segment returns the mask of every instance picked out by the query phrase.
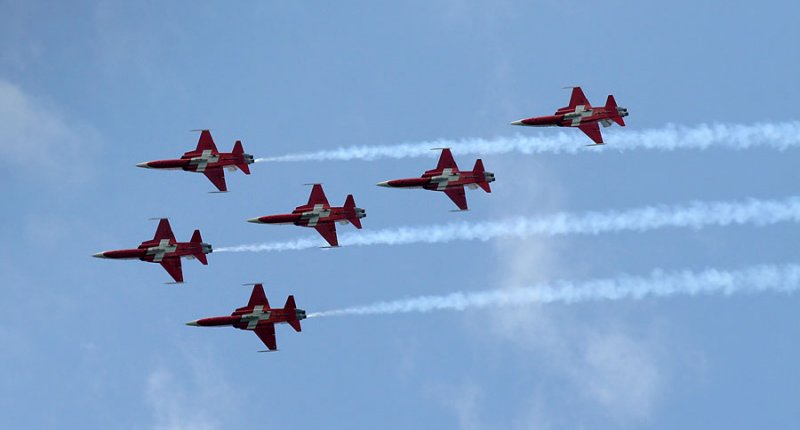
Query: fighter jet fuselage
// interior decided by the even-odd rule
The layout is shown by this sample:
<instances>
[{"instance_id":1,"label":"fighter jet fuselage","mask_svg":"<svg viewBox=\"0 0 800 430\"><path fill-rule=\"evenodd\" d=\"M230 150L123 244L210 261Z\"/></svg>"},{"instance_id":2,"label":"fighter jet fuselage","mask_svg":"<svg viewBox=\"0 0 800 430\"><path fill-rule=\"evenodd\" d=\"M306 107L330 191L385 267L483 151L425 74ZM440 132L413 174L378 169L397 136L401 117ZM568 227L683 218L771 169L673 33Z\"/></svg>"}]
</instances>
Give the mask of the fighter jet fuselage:
<instances>
[{"instance_id":1,"label":"fighter jet fuselage","mask_svg":"<svg viewBox=\"0 0 800 430\"><path fill-rule=\"evenodd\" d=\"M230 316L224 316L205 318L190 322L188 325L199 326L232 326L239 329L246 330L253 330L259 323L264 324L287 323L290 321L299 321L306 318L306 314L305 310L299 309L286 309L282 308L272 309L265 309L264 306L254 306L256 307L238 309Z\"/></svg>"},{"instance_id":2,"label":"fighter jet fuselage","mask_svg":"<svg viewBox=\"0 0 800 430\"><path fill-rule=\"evenodd\" d=\"M330 222L349 223L353 218L358 219L366 217L365 209L356 207L326 207L321 204L311 206L302 206L297 208L290 214L285 214L271 215L255 218L247 221L258 223L271 224L292 224L300 226L314 227L321 222Z\"/></svg>"},{"instance_id":3,"label":"fighter jet fuselage","mask_svg":"<svg viewBox=\"0 0 800 430\"><path fill-rule=\"evenodd\" d=\"M283 308L271 308L264 292L262 284L255 284L248 305L237 309L229 316L220 316L201 319L185 323L190 326L232 326L239 329L254 331L271 352L277 349L275 330L275 324L282 323L288 323L296 332L301 332L301 326L300 321L306 318L306 311L296 307L294 296L290 295Z\"/></svg>"},{"instance_id":4,"label":"fighter jet fuselage","mask_svg":"<svg viewBox=\"0 0 800 430\"><path fill-rule=\"evenodd\" d=\"M238 169L249 175L250 174L249 165L255 162L253 155L245 153L241 141L235 142L232 152L219 152L208 130L203 130L196 149L186 153L179 159L171 159L150 161L137 164L138 167L153 169L180 170L203 173L221 193L227 191L227 187L223 169L234 170Z\"/></svg>"},{"instance_id":5,"label":"fighter jet fuselage","mask_svg":"<svg viewBox=\"0 0 800 430\"><path fill-rule=\"evenodd\" d=\"M166 257L194 257L198 255L204 255L213 252L212 246L206 243L184 242L170 242L167 238L160 241L151 241L143 242L138 248L106 251L93 255L98 258L121 259L137 259L150 262L159 262Z\"/></svg>"},{"instance_id":6,"label":"fighter jet fuselage","mask_svg":"<svg viewBox=\"0 0 800 430\"><path fill-rule=\"evenodd\" d=\"M494 173L485 171L482 160L477 159L473 171L460 171L453 158L450 150L446 148L442 152L437 168L424 172L422 176L417 178L407 178L390 180L378 183L378 186L394 188L418 188L436 191L441 191L448 195L461 210L467 210L467 205L464 187L472 189L482 188L487 192L491 192L489 184L495 180Z\"/></svg>"},{"instance_id":7,"label":"fighter jet fuselage","mask_svg":"<svg viewBox=\"0 0 800 430\"><path fill-rule=\"evenodd\" d=\"M353 195L348 195L343 206L339 207L330 206L322 188L320 184L314 184L307 204L295 208L291 214L270 215L248 219L248 222L263 224L293 224L299 226L315 228L332 247L338 247L338 240L335 223L345 224L349 223L358 229L362 228L360 219L366 217L366 213L364 209L356 206Z\"/></svg>"},{"instance_id":8,"label":"fighter jet fuselage","mask_svg":"<svg viewBox=\"0 0 800 430\"><path fill-rule=\"evenodd\" d=\"M174 159L158 160L141 163L136 166L140 167L156 169L179 170L198 172L203 172L207 169L220 168L227 168L230 170L236 170L238 166L253 164L254 160L253 155L244 153L212 153L210 149L198 152L194 151L185 154L179 159Z\"/></svg>"},{"instance_id":9,"label":"fighter jet fuselage","mask_svg":"<svg viewBox=\"0 0 800 430\"><path fill-rule=\"evenodd\" d=\"M628 110L617 105L613 95L609 95L605 106L599 107L592 107L580 87L574 87L569 105L559 109L552 115L527 118L512 122L512 125L539 127L555 126L564 127L577 127L593 140L597 144L603 144L603 139L598 124L608 127L615 123L621 126L625 126L623 118L628 116Z\"/></svg>"},{"instance_id":10,"label":"fighter jet fuselage","mask_svg":"<svg viewBox=\"0 0 800 430\"><path fill-rule=\"evenodd\" d=\"M177 242L167 219L161 219L154 238L141 243L137 248L106 251L92 255L97 258L114 259L137 259L148 262L159 263L163 266L176 282L183 282L183 278L180 257L195 258L203 264L208 264L205 255L213 252L213 248L210 244L203 242L199 230L195 230L189 242Z\"/></svg>"}]
</instances>

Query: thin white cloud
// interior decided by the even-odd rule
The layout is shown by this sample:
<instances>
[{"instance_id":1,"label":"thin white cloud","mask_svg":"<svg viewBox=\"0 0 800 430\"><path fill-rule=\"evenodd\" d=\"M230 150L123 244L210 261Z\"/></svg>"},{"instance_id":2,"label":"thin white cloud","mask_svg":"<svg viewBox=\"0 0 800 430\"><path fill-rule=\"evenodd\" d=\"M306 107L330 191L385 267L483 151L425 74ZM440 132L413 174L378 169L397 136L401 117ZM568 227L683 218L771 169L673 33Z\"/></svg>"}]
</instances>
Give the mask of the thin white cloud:
<instances>
[{"instance_id":1,"label":"thin white cloud","mask_svg":"<svg viewBox=\"0 0 800 430\"><path fill-rule=\"evenodd\" d=\"M91 127L70 120L50 103L29 95L20 87L0 78L0 149L3 153L0 163L5 175L10 174L12 178L35 176L69 182L85 179L87 168L99 145L98 132Z\"/></svg>"},{"instance_id":2,"label":"thin white cloud","mask_svg":"<svg viewBox=\"0 0 800 430\"><path fill-rule=\"evenodd\" d=\"M180 369L175 370L163 365L153 369L147 378L145 393L146 400L152 411L152 424L147 427L152 430L216 430L228 427L220 418L234 414L235 406L230 399L236 398L234 391L225 380L222 372L209 356L192 353L184 353L179 361L182 365Z\"/></svg>"},{"instance_id":3,"label":"thin white cloud","mask_svg":"<svg viewBox=\"0 0 800 430\"><path fill-rule=\"evenodd\" d=\"M472 330L488 330L491 337L505 348L516 349L529 356L521 365L530 366L529 371L541 373L558 382L555 388L548 384L531 386L526 408L512 413L512 428L536 428L541 429L579 427L596 418L610 420L624 426L645 422L651 417L666 386L669 369L661 349L654 347L661 337L657 331L641 328L634 334L615 321L593 319L591 323L581 316L576 316L572 308L560 306L534 305L528 312L501 312L484 327L476 327ZM495 276L502 291L540 283L567 276L584 277L582 266L561 260L568 242L546 236L526 239L496 239L493 243L498 264ZM535 168L533 177L526 181L528 200L510 200L519 214L535 209L559 210L565 194L558 186L557 175L544 168ZM574 399L570 405L559 404L558 397ZM555 410L563 411L565 407L576 411L567 415L551 412ZM548 395L541 395L541 389L548 390Z\"/></svg>"}]
</instances>

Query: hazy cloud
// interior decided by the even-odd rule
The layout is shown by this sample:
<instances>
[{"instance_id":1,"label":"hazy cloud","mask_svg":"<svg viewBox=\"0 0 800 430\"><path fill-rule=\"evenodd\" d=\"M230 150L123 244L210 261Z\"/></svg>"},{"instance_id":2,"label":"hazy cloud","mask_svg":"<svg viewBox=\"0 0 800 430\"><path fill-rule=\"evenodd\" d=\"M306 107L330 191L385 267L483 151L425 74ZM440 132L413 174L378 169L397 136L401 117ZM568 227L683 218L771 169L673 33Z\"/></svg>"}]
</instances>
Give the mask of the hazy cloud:
<instances>
[{"instance_id":1,"label":"hazy cloud","mask_svg":"<svg viewBox=\"0 0 800 430\"><path fill-rule=\"evenodd\" d=\"M99 139L97 131L89 126L79 124L69 120L52 104L29 95L20 87L0 78L0 148L5 156L0 159L0 165L12 178L33 175L66 182L85 179L85 169L98 146Z\"/></svg>"}]
</instances>

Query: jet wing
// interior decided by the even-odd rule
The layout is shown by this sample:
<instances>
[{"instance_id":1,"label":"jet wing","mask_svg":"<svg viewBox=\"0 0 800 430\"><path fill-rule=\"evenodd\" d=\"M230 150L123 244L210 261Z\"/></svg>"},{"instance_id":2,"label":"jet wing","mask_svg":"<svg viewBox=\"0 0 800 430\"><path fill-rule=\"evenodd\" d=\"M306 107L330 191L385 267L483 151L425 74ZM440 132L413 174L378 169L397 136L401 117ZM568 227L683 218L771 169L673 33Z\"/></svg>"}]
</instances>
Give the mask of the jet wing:
<instances>
[{"instance_id":1,"label":"jet wing","mask_svg":"<svg viewBox=\"0 0 800 430\"><path fill-rule=\"evenodd\" d=\"M273 323L266 323L264 324L259 324L254 330L255 333L259 338L267 347L271 351L277 350L275 327Z\"/></svg>"},{"instance_id":2,"label":"jet wing","mask_svg":"<svg viewBox=\"0 0 800 430\"><path fill-rule=\"evenodd\" d=\"M571 96L568 108L573 109L578 106L583 105L587 110L591 108L591 106L588 100L580 87L573 87Z\"/></svg>"},{"instance_id":3,"label":"jet wing","mask_svg":"<svg viewBox=\"0 0 800 430\"><path fill-rule=\"evenodd\" d=\"M158 227L153 240L158 241L165 239L169 239L171 243L176 242L175 237L171 229L171 227L167 218L160 219Z\"/></svg>"},{"instance_id":4,"label":"jet wing","mask_svg":"<svg viewBox=\"0 0 800 430\"><path fill-rule=\"evenodd\" d=\"M213 168L208 168L203 171L203 173L215 186L220 192L227 192L224 171L222 167L215 167Z\"/></svg>"},{"instance_id":5,"label":"jet wing","mask_svg":"<svg viewBox=\"0 0 800 430\"><path fill-rule=\"evenodd\" d=\"M170 257L162 259L160 263L164 268L177 283L183 283L182 267L181 262L179 257Z\"/></svg>"},{"instance_id":6,"label":"jet wing","mask_svg":"<svg viewBox=\"0 0 800 430\"><path fill-rule=\"evenodd\" d=\"M436 169L440 171L444 169L449 168L457 170L457 166L455 161L454 161L453 157L449 148L444 148L441 153L440 158Z\"/></svg>"},{"instance_id":7,"label":"jet wing","mask_svg":"<svg viewBox=\"0 0 800 430\"><path fill-rule=\"evenodd\" d=\"M314 184L307 204L311 206L318 204L322 204L326 206L330 206L321 185L319 184Z\"/></svg>"},{"instance_id":8,"label":"jet wing","mask_svg":"<svg viewBox=\"0 0 800 430\"><path fill-rule=\"evenodd\" d=\"M462 210L468 210L467 203L464 186L455 187L447 188L443 192Z\"/></svg>"},{"instance_id":9,"label":"jet wing","mask_svg":"<svg viewBox=\"0 0 800 430\"><path fill-rule=\"evenodd\" d=\"M591 138L596 144L603 144L602 135L599 126L597 122L590 122L588 123L582 123L577 127Z\"/></svg>"},{"instance_id":10,"label":"jet wing","mask_svg":"<svg viewBox=\"0 0 800 430\"><path fill-rule=\"evenodd\" d=\"M336 231L335 223L331 222L325 222L323 223L318 223L315 228L329 244L333 247L339 247Z\"/></svg>"},{"instance_id":11,"label":"jet wing","mask_svg":"<svg viewBox=\"0 0 800 430\"><path fill-rule=\"evenodd\" d=\"M211 150L213 154L219 153L216 147L212 138L209 130L202 130L201 133L196 150L197 151Z\"/></svg>"},{"instance_id":12,"label":"jet wing","mask_svg":"<svg viewBox=\"0 0 800 430\"><path fill-rule=\"evenodd\" d=\"M256 284L253 289L250 299L249 298L248 308L252 308L256 306L262 306L267 309L269 308L269 303L267 298L264 292L262 284Z\"/></svg>"}]
</instances>

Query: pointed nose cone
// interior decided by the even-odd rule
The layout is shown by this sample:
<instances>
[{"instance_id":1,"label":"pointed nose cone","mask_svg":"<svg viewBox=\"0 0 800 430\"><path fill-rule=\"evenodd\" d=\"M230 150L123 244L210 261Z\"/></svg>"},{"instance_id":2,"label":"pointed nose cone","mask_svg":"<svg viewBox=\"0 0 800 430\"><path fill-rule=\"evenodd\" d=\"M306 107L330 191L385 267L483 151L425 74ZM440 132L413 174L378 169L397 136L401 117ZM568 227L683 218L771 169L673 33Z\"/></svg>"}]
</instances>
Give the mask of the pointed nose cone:
<instances>
[{"instance_id":1,"label":"pointed nose cone","mask_svg":"<svg viewBox=\"0 0 800 430\"><path fill-rule=\"evenodd\" d=\"M511 122L510 125L521 125L519 126L525 125L523 121L524 120L516 120L518 121Z\"/></svg>"},{"instance_id":2,"label":"pointed nose cone","mask_svg":"<svg viewBox=\"0 0 800 430\"><path fill-rule=\"evenodd\" d=\"M198 321L200 320L195 320L186 323L187 326L199 326Z\"/></svg>"},{"instance_id":3,"label":"pointed nose cone","mask_svg":"<svg viewBox=\"0 0 800 430\"><path fill-rule=\"evenodd\" d=\"M252 218L247 220L247 222L254 223L261 223L261 222L257 216L256 218Z\"/></svg>"},{"instance_id":4,"label":"pointed nose cone","mask_svg":"<svg viewBox=\"0 0 800 430\"><path fill-rule=\"evenodd\" d=\"M388 183L391 181L384 181L376 184L377 186L386 187L390 187L392 186Z\"/></svg>"},{"instance_id":5,"label":"pointed nose cone","mask_svg":"<svg viewBox=\"0 0 800 430\"><path fill-rule=\"evenodd\" d=\"M148 162L141 162L143 163L139 163L135 166L142 168L150 168Z\"/></svg>"},{"instance_id":6,"label":"pointed nose cone","mask_svg":"<svg viewBox=\"0 0 800 430\"><path fill-rule=\"evenodd\" d=\"M104 252L100 252L100 253L93 254L93 257L98 258L107 258Z\"/></svg>"}]
</instances>

